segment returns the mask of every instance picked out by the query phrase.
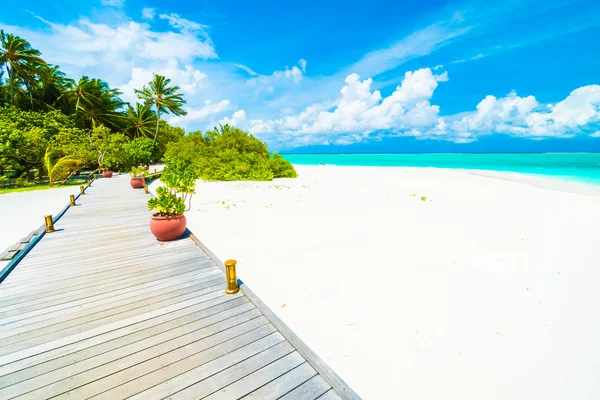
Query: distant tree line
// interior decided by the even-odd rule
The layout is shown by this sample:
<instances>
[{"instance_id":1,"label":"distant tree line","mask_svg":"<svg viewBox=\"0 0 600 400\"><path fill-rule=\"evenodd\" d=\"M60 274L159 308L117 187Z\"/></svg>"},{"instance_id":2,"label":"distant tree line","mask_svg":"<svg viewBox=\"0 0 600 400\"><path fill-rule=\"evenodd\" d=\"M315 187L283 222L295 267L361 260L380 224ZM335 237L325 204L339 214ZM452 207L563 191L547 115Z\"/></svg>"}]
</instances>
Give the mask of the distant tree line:
<instances>
[{"instance_id":1,"label":"distant tree line","mask_svg":"<svg viewBox=\"0 0 600 400\"><path fill-rule=\"evenodd\" d=\"M281 176L296 176L292 166L278 155L271 155L264 143L245 132L227 125L205 133L193 132L187 135L182 128L171 126L162 119L165 114L185 115L185 101L179 89L166 77L154 74L152 81L135 92L140 101L133 105L122 100L120 91L101 79L84 76L76 80L66 76L57 65L48 64L39 52L24 39L0 30L0 187L10 179L20 179L19 184L26 184L46 176L50 181L63 179L83 168L94 170L102 169L127 170L134 166L161 160L166 154L171 162L185 163L200 177L207 179L250 179L263 180ZM47 165L55 165L60 159L65 167L52 177Z\"/></svg>"}]
</instances>

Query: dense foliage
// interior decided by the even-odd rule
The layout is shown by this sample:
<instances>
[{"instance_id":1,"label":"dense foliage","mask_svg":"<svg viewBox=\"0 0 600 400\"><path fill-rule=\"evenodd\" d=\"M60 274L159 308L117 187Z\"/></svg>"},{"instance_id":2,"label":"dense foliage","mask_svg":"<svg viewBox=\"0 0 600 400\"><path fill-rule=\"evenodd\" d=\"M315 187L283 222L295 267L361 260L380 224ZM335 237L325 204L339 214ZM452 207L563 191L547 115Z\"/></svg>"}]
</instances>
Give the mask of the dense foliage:
<instances>
[{"instance_id":1,"label":"dense foliage","mask_svg":"<svg viewBox=\"0 0 600 400\"><path fill-rule=\"evenodd\" d=\"M265 143L238 128L225 125L202 134L201 132L193 132L183 137L179 141L170 143L165 154L167 164L179 163L192 166L197 176L206 180L230 181L235 180L252 180L261 181L284 177L297 177L296 172L291 164L276 153L271 156Z\"/></svg>"},{"instance_id":2,"label":"dense foliage","mask_svg":"<svg viewBox=\"0 0 600 400\"><path fill-rule=\"evenodd\" d=\"M153 79L141 89L135 91L141 102L134 105L121 101L119 89L112 88L103 80L84 76L76 80L67 77L57 66L46 63L39 51L33 48L26 40L0 30L0 187L8 183L9 178L18 185L26 185L42 179L51 184L67 178L80 170L129 170L133 167L165 159L176 168L189 167L196 178L211 180L270 180L277 177L295 177L296 173L291 165L278 154L271 155L264 143L243 131L227 125L204 133L196 132L186 135L183 129L171 126L160 117L165 114L185 115L183 96L167 77L154 74Z\"/></svg>"},{"instance_id":3,"label":"dense foliage","mask_svg":"<svg viewBox=\"0 0 600 400\"><path fill-rule=\"evenodd\" d=\"M156 210L158 215L163 217L172 216L183 215L186 210L186 200L189 204L188 211L191 206L191 201L192 197L195 192L196 179L193 169L180 163L173 163L164 171L160 179L164 185L156 188L156 196L148 200L147 204L150 211Z\"/></svg>"}]
</instances>

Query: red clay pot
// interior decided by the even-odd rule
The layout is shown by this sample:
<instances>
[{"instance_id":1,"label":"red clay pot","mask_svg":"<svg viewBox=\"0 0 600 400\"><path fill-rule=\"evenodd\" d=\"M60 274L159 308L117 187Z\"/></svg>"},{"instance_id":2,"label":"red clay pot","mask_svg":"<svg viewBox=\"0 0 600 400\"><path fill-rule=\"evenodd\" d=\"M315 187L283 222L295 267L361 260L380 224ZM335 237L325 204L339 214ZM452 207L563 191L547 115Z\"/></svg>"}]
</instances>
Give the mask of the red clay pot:
<instances>
[{"instance_id":1,"label":"red clay pot","mask_svg":"<svg viewBox=\"0 0 600 400\"><path fill-rule=\"evenodd\" d=\"M113 176L113 172L111 171L103 171L102 174L103 177L106 178L111 178Z\"/></svg>"},{"instance_id":2,"label":"red clay pot","mask_svg":"<svg viewBox=\"0 0 600 400\"><path fill-rule=\"evenodd\" d=\"M170 241L178 239L184 234L186 227L186 219L184 215L165 217L158 216L157 214L153 214L150 223L150 230L159 241Z\"/></svg>"},{"instance_id":3,"label":"red clay pot","mask_svg":"<svg viewBox=\"0 0 600 400\"><path fill-rule=\"evenodd\" d=\"M130 180L130 184L132 188L137 189L144 188L145 184L145 180L142 176L142 178L133 178Z\"/></svg>"}]
</instances>

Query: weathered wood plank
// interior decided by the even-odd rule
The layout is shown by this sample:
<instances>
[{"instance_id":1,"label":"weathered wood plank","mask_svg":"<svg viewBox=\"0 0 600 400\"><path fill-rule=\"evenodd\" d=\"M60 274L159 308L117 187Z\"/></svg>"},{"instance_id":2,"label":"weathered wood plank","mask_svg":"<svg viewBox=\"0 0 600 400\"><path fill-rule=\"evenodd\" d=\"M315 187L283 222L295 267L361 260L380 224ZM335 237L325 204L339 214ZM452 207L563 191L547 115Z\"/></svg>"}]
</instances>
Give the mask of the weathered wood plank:
<instances>
[{"instance_id":1,"label":"weathered wood plank","mask_svg":"<svg viewBox=\"0 0 600 400\"><path fill-rule=\"evenodd\" d=\"M163 383L149 390L132 397L132 399L163 398L175 399L202 398L215 392L234 381L241 378L258 369L294 351L293 347L277 332L265 338L252 343L227 356L222 357Z\"/></svg>"},{"instance_id":2,"label":"weathered wood plank","mask_svg":"<svg viewBox=\"0 0 600 400\"><path fill-rule=\"evenodd\" d=\"M308 380L318 374L315 369L303 359L304 363L287 372L282 373L278 378L276 378L265 385L253 391L242 399L248 400L275 400L280 398ZM246 386L251 388L257 385L250 384L250 376L242 379L242 381L247 378ZM267 375L265 371L262 371L263 376ZM254 374L258 374L260 371Z\"/></svg>"},{"instance_id":3,"label":"weathered wood plank","mask_svg":"<svg viewBox=\"0 0 600 400\"><path fill-rule=\"evenodd\" d=\"M291 391L284 396L279 399L282 400L295 400L316 399L331 389L331 386L324 380L322 376L316 375Z\"/></svg>"},{"instance_id":4,"label":"weathered wood plank","mask_svg":"<svg viewBox=\"0 0 600 400\"><path fill-rule=\"evenodd\" d=\"M6 375L4 370L0 367L0 387L8 386L81 361L117 349L121 349L118 353L122 356L126 354L122 351L124 346L150 338L155 338L161 334L164 340L169 338L184 334L192 330L215 323L250 310L254 308L245 298L241 297L189 314L180 316L165 322L149 326L142 330L141 326L136 330L126 335L129 330L123 329L123 333L111 340L105 340L94 345L90 342L84 347L80 341L76 350L69 353L64 352L64 346L60 348L63 352L48 361L31 364L20 365L18 370ZM32 361L29 357L26 361ZM94 339L98 339L97 335Z\"/></svg>"}]
</instances>

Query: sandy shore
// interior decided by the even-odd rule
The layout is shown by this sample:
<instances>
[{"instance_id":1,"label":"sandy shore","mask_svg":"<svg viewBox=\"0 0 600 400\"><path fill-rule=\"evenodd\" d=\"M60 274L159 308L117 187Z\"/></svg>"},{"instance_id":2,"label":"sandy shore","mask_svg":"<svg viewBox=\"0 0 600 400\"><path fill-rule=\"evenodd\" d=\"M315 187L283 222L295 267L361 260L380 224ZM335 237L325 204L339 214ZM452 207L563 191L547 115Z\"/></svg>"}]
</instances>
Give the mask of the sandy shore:
<instances>
[{"instance_id":1,"label":"sandy shore","mask_svg":"<svg viewBox=\"0 0 600 400\"><path fill-rule=\"evenodd\" d=\"M11 246L34 230L40 227L44 222L44 215L57 215L69 202L69 194L79 194L79 186L71 186L60 188L23 192L0 194L0 226L4 227L0 231L0 252L4 251L7 247Z\"/></svg>"},{"instance_id":2,"label":"sandy shore","mask_svg":"<svg viewBox=\"0 0 600 400\"><path fill-rule=\"evenodd\" d=\"M189 227L220 259L237 258L240 277L315 351L365 399L529 399L600 398L600 291L600 254L597 234L600 223L600 192L598 188L523 175L435 169L298 166L299 178L263 182L199 183L191 212L187 214Z\"/></svg>"},{"instance_id":3,"label":"sandy shore","mask_svg":"<svg viewBox=\"0 0 600 400\"><path fill-rule=\"evenodd\" d=\"M365 399L538 399L600 399L600 291L600 252L597 245L600 222L600 188L541 177L504 173L436 169L298 166L299 178L257 183L253 182L199 183L191 212L187 213L189 228L222 259L237 258L239 275L292 329ZM69 194L77 192L77 186L52 190L0 195L0 249L4 249L42 224L44 214L55 214L67 204Z\"/></svg>"}]
</instances>

